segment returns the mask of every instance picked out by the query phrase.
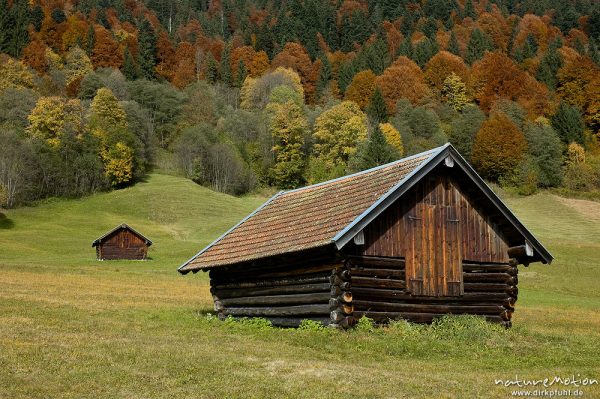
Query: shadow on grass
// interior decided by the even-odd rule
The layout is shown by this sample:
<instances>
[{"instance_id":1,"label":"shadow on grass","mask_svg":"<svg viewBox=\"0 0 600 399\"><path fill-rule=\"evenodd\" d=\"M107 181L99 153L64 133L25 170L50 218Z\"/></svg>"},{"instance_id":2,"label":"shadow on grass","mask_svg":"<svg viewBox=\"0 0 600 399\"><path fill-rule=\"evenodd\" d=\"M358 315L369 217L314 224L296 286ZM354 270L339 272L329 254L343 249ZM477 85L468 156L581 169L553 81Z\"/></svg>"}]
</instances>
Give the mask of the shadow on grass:
<instances>
[{"instance_id":1,"label":"shadow on grass","mask_svg":"<svg viewBox=\"0 0 600 399\"><path fill-rule=\"evenodd\" d=\"M14 227L14 222L1 212L0 213L0 229L10 229Z\"/></svg>"}]
</instances>

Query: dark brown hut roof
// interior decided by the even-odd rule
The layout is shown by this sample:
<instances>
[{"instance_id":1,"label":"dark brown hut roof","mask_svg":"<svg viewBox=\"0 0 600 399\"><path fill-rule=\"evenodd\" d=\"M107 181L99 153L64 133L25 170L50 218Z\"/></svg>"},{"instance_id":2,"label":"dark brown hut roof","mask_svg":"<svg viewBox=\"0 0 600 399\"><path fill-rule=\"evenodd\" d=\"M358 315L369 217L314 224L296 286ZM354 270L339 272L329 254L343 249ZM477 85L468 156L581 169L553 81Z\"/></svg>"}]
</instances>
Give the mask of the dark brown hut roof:
<instances>
[{"instance_id":1,"label":"dark brown hut roof","mask_svg":"<svg viewBox=\"0 0 600 399\"><path fill-rule=\"evenodd\" d=\"M183 273L243 262L332 245L340 249L379 214L439 163L449 156L456 161L494 202L533 246L542 261L549 262L553 258L547 251L524 227L450 144L355 174L294 190L278 193L232 228L177 269Z\"/></svg>"},{"instance_id":2,"label":"dark brown hut roof","mask_svg":"<svg viewBox=\"0 0 600 399\"><path fill-rule=\"evenodd\" d=\"M145 241L146 245L150 246L151 244L152 246L152 241L141 234L128 225L124 223L117 226L111 230L100 237L93 241L92 246L93 247L97 246L98 245L105 239L111 236L116 232L122 229L125 229L130 231L141 239Z\"/></svg>"}]
</instances>

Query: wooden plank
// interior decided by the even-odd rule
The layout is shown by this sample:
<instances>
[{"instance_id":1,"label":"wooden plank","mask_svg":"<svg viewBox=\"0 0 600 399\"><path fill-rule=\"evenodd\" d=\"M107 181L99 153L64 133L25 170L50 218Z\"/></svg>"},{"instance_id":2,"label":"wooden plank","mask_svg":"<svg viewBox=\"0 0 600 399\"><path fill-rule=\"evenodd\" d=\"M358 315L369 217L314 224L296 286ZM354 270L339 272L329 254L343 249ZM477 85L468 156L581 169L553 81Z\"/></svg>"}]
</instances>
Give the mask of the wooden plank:
<instances>
[{"instance_id":1,"label":"wooden plank","mask_svg":"<svg viewBox=\"0 0 600 399\"><path fill-rule=\"evenodd\" d=\"M434 313L451 313L456 314L460 313L473 314L499 314L506 309L502 305L490 304L480 305L482 304L468 304L450 305L442 303L408 303L386 302L366 301L354 299L353 304L357 311L373 311L396 312Z\"/></svg>"},{"instance_id":2,"label":"wooden plank","mask_svg":"<svg viewBox=\"0 0 600 399\"><path fill-rule=\"evenodd\" d=\"M282 295L303 293L326 292L331 292L331 286L328 282L326 283L305 284L258 288L221 289L211 288L211 293L221 298L230 298L251 296L274 295Z\"/></svg>"},{"instance_id":3,"label":"wooden plank","mask_svg":"<svg viewBox=\"0 0 600 399\"><path fill-rule=\"evenodd\" d=\"M401 269L405 267L405 259L401 258L384 257L372 256L353 256L352 255L346 257L350 261L352 265L364 267L386 268L395 269Z\"/></svg>"},{"instance_id":4,"label":"wooden plank","mask_svg":"<svg viewBox=\"0 0 600 399\"><path fill-rule=\"evenodd\" d=\"M465 292L462 296L450 298L446 297L416 297L403 290L385 289L369 288L357 287L352 289L353 300L381 300L409 302L442 302L446 303L469 302L477 301L482 302L491 302L502 303L507 298L509 298L509 294L505 292Z\"/></svg>"},{"instance_id":5,"label":"wooden plank","mask_svg":"<svg viewBox=\"0 0 600 399\"><path fill-rule=\"evenodd\" d=\"M277 306L295 304L309 304L322 303L320 304L328 303L331 297L329 292L320 292L316 293L297 294L283 295L255 296L246 297L224 298L219 301L225 306L260 306L273 305Z\"/></svg>"},{"instance_id":6,"label":"wooden plank","mask_svg":"<svg viewBox=\"0 0 600 399\"><path fill-rule=\"evenodd\" d=\"M352 268L351 273L352 277L366 277L388 279L398 279L405 280L405 270L392 269L370 268L369 269L361 268Z\"/></svg>"},{"instance_id":7,"label":"wooden plank","mask_svg":"<svg viewBox=\"0 0 600 399\"><path fill-rule=\"evenodd\" d=\"M404 289L407 286L403 280L396 280L375 278L365 277L352 277L352 285L354 288L361 287L386 288Z\"/></svg>"},{"instance_id":8,"label":"wooden plank","mask_svg":"<svg viewBox=\"0 0 600 399\"><path fill-rule=\"evenodd\" d=\"M478 282L483 283L487 282L496 283L502 283L510 285L514 282L513 276L507 273L464 273L463 276L465 282L471 282L473 283Z\"/></svg>"},{"instance_id":9,"label":"wooden plank","mask_svg":"<svg viewBox=\"0 0 600 399\"><path fill-rule=\"evenodd\" d=\"M310 304L308 305L287 306L275 307L228 307L223 310L224 315L253 317L284 316L291 316L320 315L326 315L330 313L329 304Z\"/></svg>"},{"instance_id":10,"label":"wooden plank","mask_svg":"<svg viewBox=\"0 0 600 399\"><path fill-rule=\"evenodd\" d=\"M285 286L303 284L322 283L329 282L329 274L320 276L310 277L285 278L257 281L244 281L232 283L220 283L211 278L211 286L217 289L243 288L266 287Z\"/></svg>"}]
</instances>

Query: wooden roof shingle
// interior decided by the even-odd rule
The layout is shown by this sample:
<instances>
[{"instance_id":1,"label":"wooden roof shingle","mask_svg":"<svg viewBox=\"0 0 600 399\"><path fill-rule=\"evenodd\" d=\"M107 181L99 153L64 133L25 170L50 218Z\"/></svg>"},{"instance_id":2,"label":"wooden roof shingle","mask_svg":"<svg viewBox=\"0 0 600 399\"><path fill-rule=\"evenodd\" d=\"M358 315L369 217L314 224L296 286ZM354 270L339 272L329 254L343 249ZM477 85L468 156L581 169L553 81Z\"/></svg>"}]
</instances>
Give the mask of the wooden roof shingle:
<instances>
[{"instance_id":1,"label":"wooden roof shingle","mask_svg":"<svg viewBox=\"0 0 600 399\"><path fill-rule=\"evenodd\" d=\"M279 192L241 222L198 254L179 269L182 272L218 266L222 266L265 257L319 247L331 244L334 236L343 229L406 176L434 154L438 148L375 168L321 183L294 190Z\"/></svg>"}]
</instances>

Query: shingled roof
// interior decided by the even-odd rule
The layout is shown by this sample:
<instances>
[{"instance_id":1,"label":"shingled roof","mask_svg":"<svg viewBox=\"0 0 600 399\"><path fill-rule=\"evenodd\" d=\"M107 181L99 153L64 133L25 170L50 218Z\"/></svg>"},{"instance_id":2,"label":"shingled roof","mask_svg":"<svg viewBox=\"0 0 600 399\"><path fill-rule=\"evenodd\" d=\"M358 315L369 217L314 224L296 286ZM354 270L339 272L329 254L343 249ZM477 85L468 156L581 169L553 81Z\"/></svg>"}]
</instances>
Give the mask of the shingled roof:
<instances>
[{"instance_id":1,"label":"shingled roof","mask_svg":"<svg viewBox=\"0 0 600 399\"><path fill-rule=\"evenodd\" d=\"M440 147L372 169L302 188L278 193L232 228L177 269L182 273L235 264L273 256L333 245L340 249L381 212L417 182L424 175L449 156L460 164L493 201L497 202L500 209L535 248L543 261L551 261L552 257L545 249L522 225L450 144Z\"/></svg>"},{"instance_id":2,"label":"shingled roof","mask_svg":"<svg viewBox=\"0 0 600 399\"><path fill-rule=\"evenodd\" d=\"M116 232L122 229L125 229L130 231L136 235L145 242L148 246L152 245L152 241L141 234L127 224L124 223L117 226L92 242L92 247L99 245L102 241L111 236Z\"/></svg>"}]
</instances>

